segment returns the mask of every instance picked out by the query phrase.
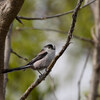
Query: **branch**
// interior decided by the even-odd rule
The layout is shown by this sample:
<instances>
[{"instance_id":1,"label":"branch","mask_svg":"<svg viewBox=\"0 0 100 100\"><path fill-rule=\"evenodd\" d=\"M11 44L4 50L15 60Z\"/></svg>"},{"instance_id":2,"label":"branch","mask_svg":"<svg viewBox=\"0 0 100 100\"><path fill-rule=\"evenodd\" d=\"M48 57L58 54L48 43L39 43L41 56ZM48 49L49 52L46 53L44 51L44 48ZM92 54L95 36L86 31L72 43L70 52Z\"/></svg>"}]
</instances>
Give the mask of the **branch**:
<instances>
[{"instance_id":1,"label":"branch","mask_svg":"<svg viewBox=\"0 0 100 100\"><path fill-rule=\"evenodd\" d=\"M47 69L36 81L32 83L29 87L21 97L20 100L25 100L32 90L42 82L47 76L50 72L54 66L56 62L64 52L66 50L70 43L72 36L72 34L74 30L75 25L78 12L83 1L84 0L78 0L78 2L76 6L72 15L72 23L69 30L67 40L65 44L61 50L58 54L50 64L47 68Z\"/></svg>"},{"instance_id":2,"label":"branch","mask_svg":"<svg viewBox=\"0 0 100 100\"><path fill-rule=\"evenodd\" d=\"M91 35L93 39L94 43L98 43L99 42L97 37L95 33L95 29L94 25L91 29Z\"/></svg>"},{"instance_id":3,"label":"branch","mask_svg":"<svg viewBox=\"0 0 100 100\"><path fill-rule=\"evenodd\" d=\"M15 54L15 55L21 59L26 60L24 61L28 61L28 59L21 56L17 53L11 49L11 53Z\"/></svg>"},{"instance_id":4,"label":"branch","mask_svg":"<svg viewBox=\"0 0 100 100\"><path fill-rule=\"evenodd\" d=\"M6 36L5 43L5 47L4 60L4 68L7 69L9 64L10 55L11 43L11 36L12 28L13 24L11 24L9 28L9 30Z\"/></svg>"},{"instance_id":5,"label":"branch","mask_svg":"<svg viewBox=\"0 0 100 100\"><path fill-rule=\"evenodd\" d=\"M11 37L12 27L12 23L9 28L9 30L6 37L5 41L5 45L4 58L4 69L7 69L9 65L10 54L11 44ZM8 74L5 74L4 77L4 88L6 88L6 86L8 79ZM5 92L6 94L6 89Z\"/></svg>"},{"instance_id":6,"label":"branch","mask_svg":"<svg viewBox=\"0 0 100 100\"><path fill-rule=\"evenodd\" d=\"M54 80L51 75L48 75L50 79L50 87L55 98L53 99L57 100L58 100L58 99L55 93L55 87Z\"/></svg>"},{"instance_id":7,"label":"branch","mask_svg":"<svg viewBox=\"0 0 100 100\"><path fill-rule=\"evenodd\" d=\"M88 98L89 96L88 100L97 100L97 96L99 93L98 89L99 90L100 76L100 0L98 0L92 5L91 5L93 13L94 19L95 33L95 35L93 30L93 32L92 36L93 35L94 42L93 55L92 59L93 57L93 66L92 70L91 81L89 94Z\"/></svg>"},{"instance_id":8,"label":"branch","mask_svg":"<svg viewBox=\"0 0 100 100\"><path fill-rule=\"evenodd\" d=\"M54 15L45 17L41 17L33 18L28 17L16 16L20 19L27 20L43 20L50 19L63 16L74 12L74 10L71 10L67 12ZM94 0L90 1L90 2L86 4L79 8L81 9L86 7L96 1L97 0Z\"/></svg>"},{"instance_id":9,"label":"branch","mask_svg":"<svg viewBox=\"0 0 100 100\"><path fill-rule=\"evenodd\" d=\"M94 41L90 39L82 37L75 35L73 35L73 37L79 40L83 40L81 41L87 42L93 44L94 44Z\"/></svg>"},{"instance_id":10,"label":"branch","mask_svg":"<svg viewBox=\"0 0 100 100\"><path fill-rule=\"evenodd\" d=\"M30 28L26 27L22 28L18 27L16 29L17 31L21 31L27 29L25 30L30 29L37 30L48 31L57 32L61 33L68 34L68 32L54 29L50 29L46 28L45 29L39 28L33 28L35 27ZM72 36L75 38L81 40L85 42L87 42L93 44L94 44L94 41L90 39L82 37L75 35Z\"/></svg>"},{"instance_id":11,"label":"branch","mask_svg":"<svg viewBox=\"0 0 100 100\"><path fill-rule=\"evenodd\" d=\"M80 87L81 81L83 77L84 72L86 68L87 63L90 55L90 49L89 49L85 62L81 73L80 77L78 81L78 100L82 99L81 98L81 88Z\"/></svg>"},{"instance_id":12,"label":"branch","mask_svg":"<svg viewBox=\"0 0 100 100\"><path fill-rule=\"evenodd\" d=\"M24 25L20 19L16 16L16 20L23 25Z\"/></svg>"}]
</instances>

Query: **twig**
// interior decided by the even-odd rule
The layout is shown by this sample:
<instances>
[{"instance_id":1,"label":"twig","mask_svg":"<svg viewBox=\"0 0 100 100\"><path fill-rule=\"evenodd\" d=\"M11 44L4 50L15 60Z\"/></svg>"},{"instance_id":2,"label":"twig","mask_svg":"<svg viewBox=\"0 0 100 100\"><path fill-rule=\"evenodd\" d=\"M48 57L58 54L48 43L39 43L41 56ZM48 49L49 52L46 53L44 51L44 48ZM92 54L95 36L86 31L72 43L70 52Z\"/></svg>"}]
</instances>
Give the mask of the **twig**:
<instances>
[{"instance_id":1,"label":"twig","mask_svg":"<svg viewBox=\"0 0 100 100\"><path fill-rule=\"evenodd\" d=\"M11 49L11 53L15 54L16 56L26 61L28 61L28 59L21 56L17 53Z\"/></svg>"},{"instance_id":2,"label":"twig","mask_svg":"<svg viewBox=\"0 0 100 100\"><path fill-rule=\"evenodd\" d=\"M18 17L19 16L16 16L16 20L23 25L24 25L22 22Z\"/></svg>"},{"instance_id":3,"label":"twig","mask_svg":"<svg viewBox=\"0 0 100 100\"><path fill-rule=\"evenodd\" d=\"M32 27L30 28L26 27L22 28L17 27L16 30L21 31L27 29L25 30L30 29L39 30L48 31L57 32L61 33L68 34L68 32L54 29L44 28L46 29ZM93 40L86 38L78 36L73 34L74 39L75 38L83 41L86 42L93 44L95 42Z\"/></svg>"},{"instance_id":4,"label":"twig","mask_svg":"<svg viewBox=\"0 0 100 100\"><path fill-rule=\"evenodd\" d=\"M52 75L48 75L50 79L50 86L52 90L52 92L55 98L55 100L58 100L56 95L55 92L55 88L54 79L50 76Z\"/></svg>"},{"instance_id":5,"label":"twig","mask_svg":"<svg viewBox=\"0 0 100 100\"><path fill-rule=\"evenodd\" d=\"M60 52L58 54L50 64L47 69L36 81L32 83L29 87L21 97L20 100L25 100L32 90L37 86L45 79L52 69L56 62L64 52L66 50L70 43L72 36L72 34L74 30L75 25L78 12L83 1L84 0L78 0L78 2L74 10L72 17L72 23L69 30L67 40L65 44L62 48Z\"/></svg>"},{"instance_id":6,"label":"twig","mask_svg":"<svg viewBox=\"0 0 100 100\"><path fill-rule=\"evenodd\" d=\"M84 65L79 79L78 82L78 100L82 99L81 98L81 87L80 86L82 78L83 78L84 72L86 68L87 63L90 55L90 50L89 48L88 52Z\"/></svg>"},{"instance_id":7,"label":"twig","mask_svg":"<svg viewBox=\"0 0 100 100\"><path fill-rule=\"evenodd\" d=\"M89 42L88 43L94 44L94 41L91 39L86 38L75 35L72 36L75 38L81 40L85 42Z\"/></svg>"},{"instance_id":8,"label":"twig","mask_svg":"<svg viewBox=\"0 0 100 100\"><path fill-rule=\"evenodd\" d=\"M31 18L27 17L17 16L19 19L28 20L44 20L54 18L63 16L74 12L74 10L70 10L70 11L63 13L58 14L50 16L44 17ZM87 6L96 1L97 0L93 0L83 6L79 8L81 9Z\"/></svg>"}]
</instances>

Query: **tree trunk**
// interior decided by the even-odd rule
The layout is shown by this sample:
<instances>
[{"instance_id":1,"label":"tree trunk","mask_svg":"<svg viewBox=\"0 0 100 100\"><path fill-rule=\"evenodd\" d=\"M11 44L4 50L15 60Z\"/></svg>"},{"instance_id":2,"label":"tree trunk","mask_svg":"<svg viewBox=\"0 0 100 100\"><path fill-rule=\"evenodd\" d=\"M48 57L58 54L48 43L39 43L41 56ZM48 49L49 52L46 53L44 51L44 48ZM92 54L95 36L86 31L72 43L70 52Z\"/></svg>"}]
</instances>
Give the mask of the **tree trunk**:
<instances>
[{"instance_id":1,"label":"tree trunk","mask_svg":"<svg viewBox=\"0 0 100 100\"><path fill-rule=\"evenodd\" d=\"M96 2L91 5L91 8L93 12L95 24L95 35L96 41L94 41L94 45L93 56L93 69L91 78L91 82L89 96L89 100L96 100L99 94L98 93L99 86L100 74L100 0L97 0Z\"/></svg>"},{"instance_id":2,"label":"tree trunk","mask_svg":"<svg viewBox=\"0 0 100 100\"><path fill-rule=\"evenodd\" d=\"M6 35L8 31L10 25L14 19L17 15L24 1L25 0L0 0L0 70L3 70L4 68L4 53L5 41ZM5 92L4 81L4 75L2 74L0 74L0 100L4 100L5 98L5 93L4 90Z\"/></svg>"}]
</instances>

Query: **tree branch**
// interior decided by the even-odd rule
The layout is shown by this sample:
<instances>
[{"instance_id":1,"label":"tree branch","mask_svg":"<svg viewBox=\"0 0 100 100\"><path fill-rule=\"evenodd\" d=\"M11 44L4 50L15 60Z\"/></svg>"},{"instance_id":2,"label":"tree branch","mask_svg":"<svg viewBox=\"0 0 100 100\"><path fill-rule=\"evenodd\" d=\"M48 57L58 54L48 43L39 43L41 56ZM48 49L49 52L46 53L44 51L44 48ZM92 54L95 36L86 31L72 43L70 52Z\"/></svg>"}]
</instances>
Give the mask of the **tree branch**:
<instances>
[{"instance_id":1,"label":"tree branch","mask_svg":"<svg viewBox=\"0 0 100 100\"><path fill-rule=\"evenodd\" d=\"M21 56L17 53L11 49L11 53L15 54L15 55L21 59L22 59L28 62L28 59Z\"/></svg>"},{"instance_id":2,"label":"tree branch","mask_svg":"<svg viewBox=\"0 0 100 100\"><path fill-rule=\"evenodd\" d=\"M84 65L79 79L78 82L78 100L82 99L81 98L81 89L80 84L81 86L81 81L83 77L84 72L86 68L86 64L87 65L90 54L90 50L89 48L88 52Z\"/></svg>"},{"instance_id":3,"label":"tree branch","mask_svg":"<svg viewBox=\"0 0 100 100\"><path fill-rule=\"evenodd\" d=\"M41 17L33 18L28 17L16 16L20 19L27 20L43 20L50 19L58 17L65 16L66 15L74 12L74 10L71 10L67 12L54 15L45 17ZM96 1L97 0L93 0L83 6L79 8L81 9L86 7Z\"/></svg>"},{"instance_id":4,"label":"tree branch","mask_svg":"<svg viewBox=\"0 0 100 100\"><path fill-rule=\"evenodd\" d=\"M27 29L25 30L30 29L36 30L47 31L57 32L61 33L68 34L68 32L60 30L53 29L45 28L46 29L32 27L30 28L26 27L22 28L18 27L16 29L17 31L21 31ZM79 40L81 40L85 42L87 42L93 44L95 42L93 40L86 38L78 36L73 34L73 37Z\"/></svg>"},{"instance_id":5,"label":"tree branch","mask_svg":"<svg viewBox=\"0 0 100 100\"><path fill-rule=\"evenodd\" d=\"M97 90L99 90L100 78L100 0L98 0L93 4L91 6L94 18L95 28L95 33L94 35L94 30L92 35L94 40L93 56L93 66L91 78L91 81L89 95L89 99L87 100L97 100L97 95L99 95L99 91Z\"/></svg>"},{"instance_id":6,"label":"tree branch","mask_svg":"<svg viewBox=\"0 0 100 100\"><path fill-rule=\"evenodd\" d=\"M50 87L55 98L53 99L57 100L58 100L58 99L55 93L55 88L54 79L50 76L52 75L48 75L50 80Z\"/></svg>"},{"instance_id":7,"label":"tree branch","mask_svg":"<svg viewBox=\"0 0 100 100\"><path fill-rule=\"evenodd\" d=\"M72 23L68 32L68 35L67 40L65 44L61 50L58 54L50 64L47 69L36 81L31 84L31 86L29 86L29 87L21 97L20 100L25 100L31 91L37 86L45 79L52 69L56 62L59 58L64 52L66 50L70 43L72 36L72 34L74 30L75 25L78 12L83 1L84 0L78 0L78 2L76 6L72 15Z\"/></svg>"},{"instance_id":8,"label":"tree branch","mask_svg":"<svg viewBox=\"0 0 100 100\"><path fill-rule=\"evenodd\" d=\"M5 42L5 47L4 60L4 68L7 69L9 65L10 54L11 44L11 37L12 27L12 23L9 28L9 32L7 34ZM7 80L8 82L8 74L5 74L4 77L4 87L6 88ZM6 89L5 91L6 94Z\"/></svg>"},{"instance_id":9,"label":"tree branch","mask_svg":"<svg viewBox=\"0 0 100 100\"><path fill-rule=\"evenodd\" d=\"M79 40L81 40L88 43L94 44L94 41L91 39L86 38L75 35L73 35L73 37Z\"/></svg>"}]
</instances>

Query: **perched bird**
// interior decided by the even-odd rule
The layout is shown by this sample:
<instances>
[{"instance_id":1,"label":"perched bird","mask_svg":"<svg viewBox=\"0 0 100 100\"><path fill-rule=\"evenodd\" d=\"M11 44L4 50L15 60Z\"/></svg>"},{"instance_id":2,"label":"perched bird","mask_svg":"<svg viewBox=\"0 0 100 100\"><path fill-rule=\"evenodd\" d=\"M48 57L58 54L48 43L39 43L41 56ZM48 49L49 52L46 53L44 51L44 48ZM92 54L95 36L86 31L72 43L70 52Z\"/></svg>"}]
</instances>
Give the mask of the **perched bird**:
<instances>
[{"instance_id":1,"label":"perched bird","mask_svg":"<svg viewBox=\"0 0 100 100\"><path fill-rule=\"evenodd\" d=\"M46 69L54 58L55 56L55 49L56 49L54 45L50 44L49 44L45 46L44 46L42 50L41 50L39 54L36 54L38 55L34 58L27 64L26 65L15 68L9 69L5 69L0 73L6 73L16 71L25 69L30 68L34 69L32 70L37 70L37 71L41 70Z\"/></svg>"}]
</instances>

